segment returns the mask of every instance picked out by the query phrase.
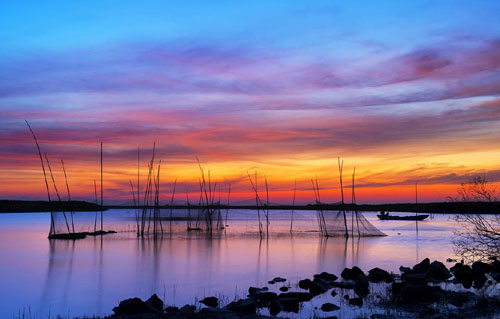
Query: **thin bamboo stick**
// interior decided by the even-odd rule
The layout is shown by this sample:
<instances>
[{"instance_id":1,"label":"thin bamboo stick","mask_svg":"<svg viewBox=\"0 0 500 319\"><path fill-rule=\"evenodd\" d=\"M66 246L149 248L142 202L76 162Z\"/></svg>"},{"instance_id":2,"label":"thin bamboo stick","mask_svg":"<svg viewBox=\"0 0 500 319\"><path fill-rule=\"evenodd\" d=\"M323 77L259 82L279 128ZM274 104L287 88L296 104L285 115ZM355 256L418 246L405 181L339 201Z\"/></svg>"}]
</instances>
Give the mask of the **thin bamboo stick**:
<instances>
[{"instance_id":1,"label":"thin bamboo stick","mask_svg":"<svg viewBox=\"0 0 500 319\"><path fill-rule=\"evenodd\" d=\"M63 159L61 159L62 168L64 173L65 178L66 186L68 197L68 202L70 206L71 219L72 229L73 233L75 233L74 222L74 212L72 208L71 207L71 199L69 185L64 163Z\"/></svg>"},{"instance_id":2,"label":"thin bamboo stick","mask_svg":"<svg viewBox=\"0 0 500 319\"><path fill-rule=\"evenodd\" d=\"M56 233L54 219L54 213L52 208L52 204L48 183L45 168L40 148L35 134L33 130L27 120L25 120L26 123L32 135L36 145L38 152L42 168L48 199L50 212L51 222L51 226L49 231L49 235L54 234Z\"/></svg>"},{"instance_id":3,"label":"thin bamboo stick","mask_svg":"<svg viewBox=\"0 0 500 319\"><path fill-rule=\"evenodd\" d=\"M50 174L56 194L57 197L59 202L62 203L62 201L59 193L57 187L53 174L50 164L49 160L46 153L44 153L44 154ZM68 221L64 209L62 211L65 221L67 228L68 233L71 233Z\"/></svg>"}]
</instances>

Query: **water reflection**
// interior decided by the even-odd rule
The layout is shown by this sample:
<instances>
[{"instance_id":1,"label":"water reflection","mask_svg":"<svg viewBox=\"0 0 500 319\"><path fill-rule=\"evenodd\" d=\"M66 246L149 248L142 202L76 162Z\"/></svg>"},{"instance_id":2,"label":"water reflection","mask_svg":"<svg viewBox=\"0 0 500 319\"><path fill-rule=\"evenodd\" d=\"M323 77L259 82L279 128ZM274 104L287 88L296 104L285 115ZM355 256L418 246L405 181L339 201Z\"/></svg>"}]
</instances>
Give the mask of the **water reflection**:
<instances>
[{"instance_id":1,"label":"water reflection","mask_svg":"<svg viewBox=\"0 0 500 319\"><path fill-rule=\"evenodd\" d=\"M133 231L75 241L46 240L45 223L34 225L29 221L13 233L0 231L0 255L10 259L0 264L1 282L12 289L11 293L0 292L0 300L4 300L0 309L0 317L10 317L25 305L35 309L39 317L46 318L49 311L53 314L78 315L109 314L111 310L120 300L134 296L146 298L155 292L170 304L183 305L209 295L225 295L231 300L237 295L244 296L248 287L267 285L267 281L277 276L285 277L292 283L322 271L338 274L346 267L357 265L365 270L380 267L397 272L400 265L411 265L424 256L433 259L444 259L452 254L452 246L450 240L452 229L446 218L436 217L433 223L419 223L418 234L414 223L403 224L383 223L373 220L369 220L389 235L385 237L367 238L323 238L314 233L270 237L246 236L227 235L209 240L193 234L187 233L139 239ZM231 228L248 228L249 220L231 221ZM309 229L309 220L301 228ZM18 272L7 276L14 269Z\"/></svg>"}]
</instances>

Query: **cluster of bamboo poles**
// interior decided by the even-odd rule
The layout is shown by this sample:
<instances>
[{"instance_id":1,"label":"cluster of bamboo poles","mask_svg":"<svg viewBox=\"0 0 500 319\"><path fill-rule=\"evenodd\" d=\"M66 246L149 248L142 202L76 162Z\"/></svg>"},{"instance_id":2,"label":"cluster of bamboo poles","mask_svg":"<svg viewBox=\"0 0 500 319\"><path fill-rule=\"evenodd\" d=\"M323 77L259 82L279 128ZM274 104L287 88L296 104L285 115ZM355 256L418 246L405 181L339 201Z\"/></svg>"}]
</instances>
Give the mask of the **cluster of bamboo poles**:
<instances>
[{"instance_id":1,"label":"cluster of bamboo poles","mask_svg":"<svg viewBox=\"0 0 500 319\"><path fill-rule=\"evenodd\" d=\"M38 153L42 169L49 204L51 223L49 233L49 237L57 234L57 231L55 223L55 213L53 207L53 201L50 190L49 183L45 166L46 164L48 169L52 183L52 186L56 194L58 203L63 203L53 172L51 164L46 152L43 152L43 158L42 156L42 152L36 136L31 126L27 120L25 120L34 140ZM66 170L63 159L61 159L62 170L64 175L67 194L68 211L64 210L64 205L60 205L66 228L68 234L75 234L74 211L71 206L71 194ZM102 147L102 141L101 144L101 211L101 233L103 230L103 190L102 185L103 179L102 175L103 170ZM97 210L96 212L96 222L94 226L94 232L97 232ZM96 206L97 204L97 189L94 182L96 197ZM67 211L70 215L70 220L68 220Z\"/></svg>"},{"instance_id":2,"label":"cluster of bamboo poles","mask_svg":"<svg viewBox=\"0 0 500 319\"><path fill-rule=\"evenodd\" d=\"M130 179L131 190L135 208L136 230L137 236L143 237L148 234L152 233L155 237L164 232L160 210L160 185L161 159L155 164L155 160L156 142L153 146L152 156L148 164L148 172L144 191L141 195L140 186L140 147L137 148L137 189L134 189L134 185ZM143 194L142 205L141 204L141 197Z\"/></svg>"},{"instance_id":3,"label":"cluster of bamboo poles","mask_svg":"<svg viewBox=\"0 0 500 319\"><path fill-rule=\"evenodd\" d=\"M326 237L330 236L326 222L324 212L323 212L320 194L320 190L317 178L315 180L311 180L313 191L314 193L316 206L318 207L317 212L317 216L319 231L321 236ZM347 218L348 212L346 207L344 195L343 174L343 160L341 161L338 157L339 183L340 181L341 208L341 212L343 217L344 227L344 237L349 238L349 233ZM351 215L351 235L354 236L354 220L356 220L357 234L361 236L359 224L359 213L356 207L355 186L355 172L356 170L354 166L352 177L352 195L351 202L352 210L350 211Z\"/></svg>"},{"instance_id":4,"label":"cluster of bamboo poles","mask_svg":"<svg viewBox=\"0 0 500 319\"><path fill-rule=\"evenodd\" d=\"M264 176L265 182L266 196L266 200L265 205L261 200L258 189L258 183L257 172L254 173L254 181L251 176L247 171L248 177L255 194L255 198L257 211L259 230L259 234L261 238L264 237L264 231L261 219L260 211L262 211L265 217L266 229L265 235L269 237L269 227L270 223L269 218L269 190L268 185L267 178L268 177Z\"/></svg>"}]
</instances>

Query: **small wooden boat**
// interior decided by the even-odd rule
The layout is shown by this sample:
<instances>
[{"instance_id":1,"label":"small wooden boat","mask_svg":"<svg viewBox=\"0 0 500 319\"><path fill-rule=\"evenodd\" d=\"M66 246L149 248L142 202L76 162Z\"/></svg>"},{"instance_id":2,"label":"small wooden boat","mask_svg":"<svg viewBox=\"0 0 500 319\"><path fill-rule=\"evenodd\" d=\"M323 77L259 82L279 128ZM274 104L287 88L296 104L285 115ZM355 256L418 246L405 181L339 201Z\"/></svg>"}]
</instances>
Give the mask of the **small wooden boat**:
<instances>
[{"instance_id":1,"label":"small wooden boat","mask_svg":"<svg viewBox=\"0 0 500 319\"><path fill-rule=\"evenodd\" d=\"M395 220L414 221L420 221L425 219L429 217L429 215L428 214L422 215L408 216L404 216L390 215L389 213L382 212L376 216L381 220Z\"/></svg>"}]
</instances>

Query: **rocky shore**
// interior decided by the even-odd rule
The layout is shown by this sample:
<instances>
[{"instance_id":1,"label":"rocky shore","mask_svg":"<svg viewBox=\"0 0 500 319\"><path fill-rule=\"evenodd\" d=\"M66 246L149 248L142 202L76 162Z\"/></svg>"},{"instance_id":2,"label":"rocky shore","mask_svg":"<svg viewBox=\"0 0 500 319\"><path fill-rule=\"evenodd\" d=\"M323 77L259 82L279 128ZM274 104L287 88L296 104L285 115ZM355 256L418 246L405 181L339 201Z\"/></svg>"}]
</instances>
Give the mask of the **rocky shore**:
<instances>
[{"instance_id":1,"label":"rocky shore","mask_svg":"<svg viewBox=\"0 0 500 319\"><path fill-rule=\"evenodd\" d=\"M491 318L500 317L500 300L499 296L500 278L500 260L492 260L488 263L478 261L469 266L459 262L449 269L439 261L430 262L427 258L412 267L400 267L400 274L393 274L379 268L374 268L366 272L357 267L345 268L338 277L334 274L323 272L299 281L297 284L271 289L267 287L249 287L247 298L235 300L223 306L217 297L207 297L199 301L199 305L186 305L182 307L165 306L164 302L156 295L151 296L148 300L144 301L138 298L133 298L121 301L119 305L112 310L114 314L105 318L133 319L172 318L190 319L205 318L219 319L234 318L250 319L259 318L270 318L282 314L286 317L296 317L300 313L300 317L329 318L342 318L341 314L342 306L355 309L365 307L367 316L355 317L372 319L393 318ZM312 315L301 313L304 305L318 299L327 300L331 300L314 307L315 311ZM268 282L271 288L276 288L278 284L286 282L285 278L276 277ZM337 305L333 300L342 300Z\"/></svg>"}]
</instances>

